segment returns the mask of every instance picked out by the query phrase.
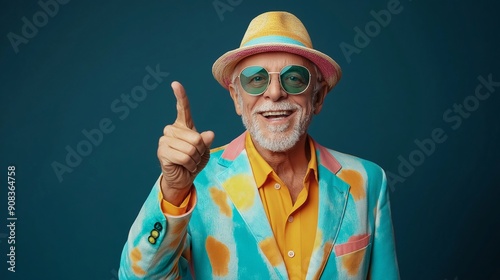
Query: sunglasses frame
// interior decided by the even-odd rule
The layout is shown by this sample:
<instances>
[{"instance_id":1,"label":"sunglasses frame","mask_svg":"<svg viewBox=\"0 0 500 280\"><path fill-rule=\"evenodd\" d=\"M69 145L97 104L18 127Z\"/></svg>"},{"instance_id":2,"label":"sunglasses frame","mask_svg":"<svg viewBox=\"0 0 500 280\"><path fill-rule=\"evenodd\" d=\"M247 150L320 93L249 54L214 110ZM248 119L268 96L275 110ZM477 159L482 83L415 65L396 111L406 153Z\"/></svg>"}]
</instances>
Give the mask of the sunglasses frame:
<instances>
[{"instance_id":1,"label":"sunglasses frame","mask_svg":"<svg viewBox=\"0 0 500 280\"><path fill-rule=\"evenodd\" d=\"M246 67L241 70L237 77L239 79L239 83L241 87L248 95L253 96L258 96L262 95L267 91L269 86L271 82L271 74L279 74L278 79L281 89L287 93L287 94L294 95L299 95L303 93L308 89L311 84L312 76L311 71L306 67L302 65L292 64L282 67L279 72L272 72L268 71L265 67L257 65L251 65ZM289 92L285 89L281 80L281 74L284 69L292 66L297 66L306 69L309 75L309 78L307 86L301 92L295 93L291 93ZM261 93L257 94L253 94L248 92L244 87L241 82L241 76L243 72L244 71L251 67L260 67L265 70L268 74L269 78L267 85L265 88Z\"/></svg>"}]
</instances>

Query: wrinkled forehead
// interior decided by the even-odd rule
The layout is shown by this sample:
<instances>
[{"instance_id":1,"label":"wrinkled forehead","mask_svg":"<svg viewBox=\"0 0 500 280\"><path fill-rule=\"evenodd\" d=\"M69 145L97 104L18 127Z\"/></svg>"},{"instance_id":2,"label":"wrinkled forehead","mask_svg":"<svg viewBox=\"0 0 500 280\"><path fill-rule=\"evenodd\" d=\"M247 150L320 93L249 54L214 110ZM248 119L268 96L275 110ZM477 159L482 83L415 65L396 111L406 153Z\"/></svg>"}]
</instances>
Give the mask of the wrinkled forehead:
<instances>
[{"instance_id":1,"label":"wrinkled forehead","mask_svg":"<svg viewBox=\"0 0 500 280\"><path fill-rule=\"evenodd\" d=\"M304 66L309 69L313 68L313 63L307 59L301 56L284 52L267 52L253 55L245 58L238 63L233 71L233 75L238 75L245 67L252 66L262 66L267 70L273 72L278 72L284 67L291 64Z\"/></svg>"}]
</instances>

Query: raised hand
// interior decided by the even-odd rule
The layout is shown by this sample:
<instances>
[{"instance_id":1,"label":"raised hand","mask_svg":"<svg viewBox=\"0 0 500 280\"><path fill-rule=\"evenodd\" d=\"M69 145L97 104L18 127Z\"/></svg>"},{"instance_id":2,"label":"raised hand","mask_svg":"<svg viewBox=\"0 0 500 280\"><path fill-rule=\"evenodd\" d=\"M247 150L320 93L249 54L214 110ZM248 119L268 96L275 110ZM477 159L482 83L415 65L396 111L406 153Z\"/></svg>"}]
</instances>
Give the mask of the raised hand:
<instances>
[{"instance_id":1,"label":"raised hand","mask_svg":"<svg viewBox=\"0 0 500 280\"><path fill-rule=\"evenodd\" d=\"M160 162L163 174L161 184L164 199L175 205L179 205L190 190L196 175L206 166L210 156L209 148L214 139L214 134L211 130L200 133L196 131L192 118L188 98L182 85L178 82L174 81L171 85L177 101L177 117L174 123L164 128L164 135L160 138L157 155Z\"/></svg>"}]
</instances>

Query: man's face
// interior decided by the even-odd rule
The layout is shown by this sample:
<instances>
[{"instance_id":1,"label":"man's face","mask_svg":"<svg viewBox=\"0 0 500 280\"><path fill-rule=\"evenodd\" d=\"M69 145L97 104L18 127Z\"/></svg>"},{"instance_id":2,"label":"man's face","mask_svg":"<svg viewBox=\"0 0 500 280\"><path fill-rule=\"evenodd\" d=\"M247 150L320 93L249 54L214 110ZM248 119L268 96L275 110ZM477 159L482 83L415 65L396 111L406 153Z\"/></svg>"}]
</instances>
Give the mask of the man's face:
<instances>
[{"instance_id":1,"label":"man's face","mask_svg":"<svg viewBox=\"0 0 500 280\"><path fill-rule=\"evenodd\" d=\"M234 83L229 86L230 92L234 102L237 113L242 116L243 123L256 143L265 149L274 152L283 152L289 150L304 138L313 114L319 113L326 92L325 88L320 89L315 98L313 98L313 89L316 85L317 74L309 60L297 55L279 52L273 52L253 55L241 61L234 70L233 76L237 76L243 69L249 66L262 66L269 72L278 72L287 65L300 65L308 68L311 73L311 82L306 91L298 95L287 94L281 87L279 81L279 74L270 74L270 83L263 95L255 96L247 94L241 86L239 78L234 79Z\"/></svg>"}]
</instances>

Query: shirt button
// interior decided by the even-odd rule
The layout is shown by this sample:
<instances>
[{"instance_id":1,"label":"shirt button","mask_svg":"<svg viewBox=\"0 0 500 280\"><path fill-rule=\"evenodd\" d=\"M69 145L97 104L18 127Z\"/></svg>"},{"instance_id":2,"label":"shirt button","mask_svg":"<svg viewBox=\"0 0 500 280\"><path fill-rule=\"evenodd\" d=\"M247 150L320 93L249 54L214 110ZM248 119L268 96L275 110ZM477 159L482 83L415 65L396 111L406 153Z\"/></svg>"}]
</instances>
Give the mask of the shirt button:
<instances>
[{"instance_id":1,"label":"shirt button","mask_svg":"<svg viewBox=\"0 0 500 280\"><path fill-rule=\"evenodd\" d=\"M278 190L281 188L280 184L276 183L274 186L275 189Z\"/></svg>"},{"instance_id":2,"label":"shirt button","mask_svg":"<svg viewBox=\"0 0 500 280\"><path fill-rule=\"evenodd\" d=\"M289 216L288 218L288 222L291 223L295 220L294 219L293 216Z\"/></svg>"},{"instance_id":3,"label":"shirt button","mask_svg":"<svg viewBox=\"0 0 500 280\"><path fill-rule=\"evenodd\" d=\"M288 256L291 258L293 258L295 255L294 251L290 250L289 252L288 250Z\"/></svg>"}]
</instances>

